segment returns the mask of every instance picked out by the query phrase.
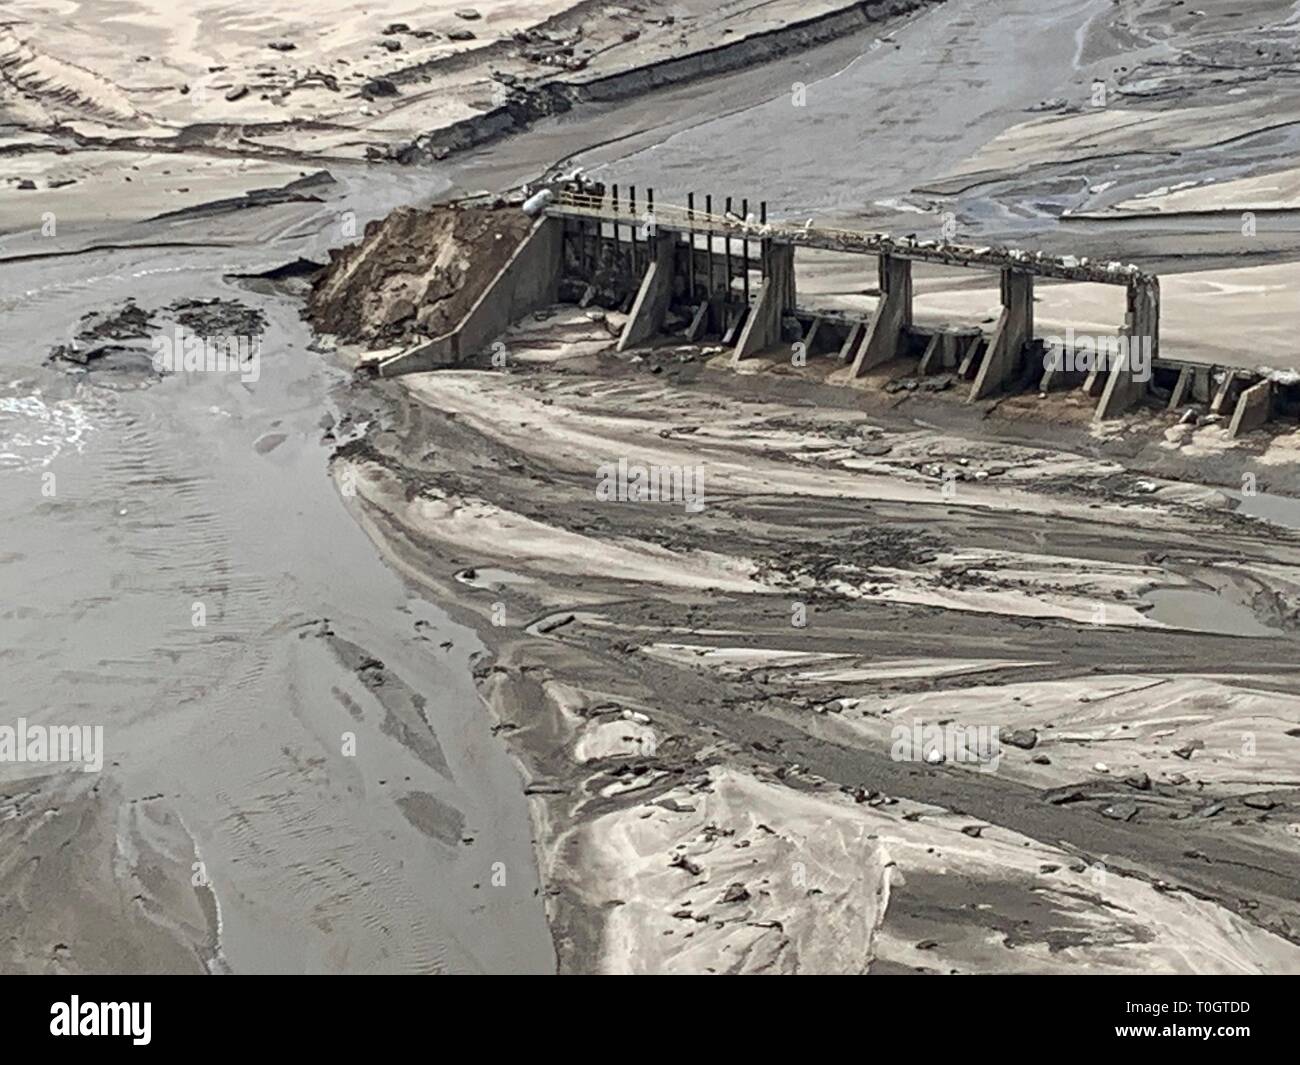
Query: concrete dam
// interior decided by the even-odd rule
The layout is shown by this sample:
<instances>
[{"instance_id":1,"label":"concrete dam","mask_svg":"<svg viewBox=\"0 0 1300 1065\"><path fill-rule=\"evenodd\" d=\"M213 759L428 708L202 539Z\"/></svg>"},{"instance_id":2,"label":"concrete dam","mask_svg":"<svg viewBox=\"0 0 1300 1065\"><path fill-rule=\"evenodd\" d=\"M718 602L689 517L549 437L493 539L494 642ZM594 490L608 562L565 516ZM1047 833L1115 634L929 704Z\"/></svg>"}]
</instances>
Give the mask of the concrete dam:
<instances>
[{"instance_id":1,"label":"concrete dam","mask_svg":"<svg viewBox=\"0 0 1300 1065\"><path fill-rule=\"evenodd\" d=\"M968 403L1020 392L1078 390L1095 400L1095 419L1111 419L1144 404L1176 409L1196 404L1229 421L1232 436L1251 431L1275 417L1300 417L1300 396L1294 386L1242 365L1213 365L1160 351L1160 278L1131 264L930 240L769 220L767 201L688 195L686 204L656 204L653 190L570 181L535 193L526 206L536 221L454 330L369 365L381 377L453 367L482 353L516 321L558 301L623 307L629 316L615 344L618 352L655 341L675 322L677 335L689 343L722 343L735 366L762 356L836 361L843 370L835 379L850 387L878 387L881 372L893 377L950 374L965 387ZM998 275L1001 309L989 331L977 324L922 324L913 317L913 271L918 264ZM1123 289L1123 315L1106 337L1048 342L1035 334L1034 295L1038 281L1100 284ZM799 303L796 254L802 249L874 258L878 298L873 312L863 315Z\"/></svg>"}]
</instances>

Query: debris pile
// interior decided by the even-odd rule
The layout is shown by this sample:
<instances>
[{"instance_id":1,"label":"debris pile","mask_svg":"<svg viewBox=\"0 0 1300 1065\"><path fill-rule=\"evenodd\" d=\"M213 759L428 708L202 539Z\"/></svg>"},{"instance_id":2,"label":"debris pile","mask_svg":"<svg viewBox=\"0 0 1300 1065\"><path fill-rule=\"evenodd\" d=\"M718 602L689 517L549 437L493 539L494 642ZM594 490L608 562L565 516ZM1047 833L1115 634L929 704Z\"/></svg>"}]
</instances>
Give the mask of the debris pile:
<instances>
[{"instance_id":1,"label":"debris pile","mask_svg":"<svg viewBox=\"0 0 1300 1065\"><path fill-rule=\"evenodd\" d=\"M330 252L331 261L314 286L308 301L308 314L318 332L335 334L340 340L379 347L437 337L455 327L524 239L534 221L514 207L445 205L426 209L402 208L367 226L362 241Z\"/></svg>"}]
</instances>

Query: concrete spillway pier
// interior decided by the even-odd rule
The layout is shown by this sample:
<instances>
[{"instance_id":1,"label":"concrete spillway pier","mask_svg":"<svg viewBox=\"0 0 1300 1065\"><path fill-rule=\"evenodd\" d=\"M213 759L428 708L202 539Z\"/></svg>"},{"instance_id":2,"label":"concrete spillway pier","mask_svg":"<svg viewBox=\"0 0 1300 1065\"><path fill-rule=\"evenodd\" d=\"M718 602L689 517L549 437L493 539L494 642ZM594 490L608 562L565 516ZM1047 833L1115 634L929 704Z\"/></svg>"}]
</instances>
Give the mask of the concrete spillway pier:
<instances>
[{"instance_id":1,"label":"concrete spillway pier","mask_svg":"<svg viewBox=\"0 0 1300 1065\"><path fill-rule=\"evenodd\" d=\"M880 375L897 363L920 375L948 373L969 387L965 397L972 404L1023 391L1048 392L1071 386L1096 399L1095 418L1110 419L1149 401L1157 382L1169 385L1169 406L1201 403L1227 419L1249 392L1249 408L1233 419L1234 432L1246 432L1277 407L1277 388L1250 391L1261 377L1244 370L1201 366L1160 354L1160 279L1132 265L995 247L979 247L769 221L766 202L690 195L684 205L655 204L653 190L567 182L536 199L538 218L531 231L455 331L380 363L378 373L388 375L453 365L482 350L513 322L561 297L623 306L628 318L616 345L620 351L651 342L670 327L691 342L718 341L731 349L734 366L764 354L820 351L843 363L845 384L879 388ZM1049 351L1035 334L1035 286L1044 280L1104 284L1124 290L1124 315L1108 336ZM978 326L918 326L913 313L914 267L919 263L998 274L1001 308L990 332ZM878 295L874 312L860 319L800 306L796 286L796 254L805 247L873 259Z\"/></svg>"}]
</instances>

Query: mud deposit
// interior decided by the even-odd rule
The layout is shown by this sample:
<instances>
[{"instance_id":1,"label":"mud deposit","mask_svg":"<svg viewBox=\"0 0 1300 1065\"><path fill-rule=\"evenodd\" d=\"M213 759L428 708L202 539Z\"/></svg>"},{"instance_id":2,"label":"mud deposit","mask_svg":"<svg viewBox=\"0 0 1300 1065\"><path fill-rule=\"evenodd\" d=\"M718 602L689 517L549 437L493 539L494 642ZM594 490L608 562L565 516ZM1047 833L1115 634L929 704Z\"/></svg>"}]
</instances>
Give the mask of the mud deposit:
<instances>
[{"instance_id":1,"label":"mud deposit","mask_svg":"<svg viewBox=\"0 0 1300 1065\"><path fill-rule=\"evenodd\" d=\"M399 420L336 455L334 475L357 481L356 514L395 564L477 630L492 652L475 670L499 730L525 762L562 968L611 971L1288 971L1300 958L1300 912L1291 886L1300 870L1300 807L1296 798L1300 689L1292 672L1300 607L1300 538L1232 515L1222 498L1170 481L1129 476L1110 460L917 428L894 413L810 403L795 381L749 401L735 395L730 371L642 356L576 355L595 325L578 313L517 330L512 371L451 371L374 385L397 405ZM598 502L599 468L618 462L701 470L707 502L697 513L670 502ZM1235 588L1251 623L1232 635L1151 606L1147 596ZM924 729L954 725L996 733L1002 754L991 766L931 755ZM914 754L899 758L899 735L922 737Z\"/></svg>"}]
</instances>

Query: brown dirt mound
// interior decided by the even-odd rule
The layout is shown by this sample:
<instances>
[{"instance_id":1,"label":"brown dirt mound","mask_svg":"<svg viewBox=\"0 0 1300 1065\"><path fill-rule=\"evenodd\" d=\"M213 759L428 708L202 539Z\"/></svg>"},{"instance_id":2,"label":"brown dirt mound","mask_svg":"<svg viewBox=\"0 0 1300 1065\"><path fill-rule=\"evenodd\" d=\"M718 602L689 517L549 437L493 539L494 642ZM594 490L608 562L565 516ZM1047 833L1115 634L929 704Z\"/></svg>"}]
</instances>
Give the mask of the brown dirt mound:
<instances>
[{"instance_id":1,"label":"brown dirt mound","mask_svg":"<svg viewBox=\"0 0 1300 1065\"><path fill-rule=\"evenodd\" d=\"M318 332L335 334L343 341L364 343L376 347L436 337L454 328L530 230L533 220L516 208L440 206L425 210L404 207L367 226L362 241L345 248L331 250L331 262L316 282L308 301L308 314Z\"/></svg>"}]
</instances>

